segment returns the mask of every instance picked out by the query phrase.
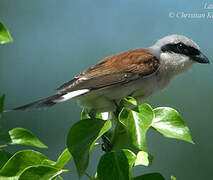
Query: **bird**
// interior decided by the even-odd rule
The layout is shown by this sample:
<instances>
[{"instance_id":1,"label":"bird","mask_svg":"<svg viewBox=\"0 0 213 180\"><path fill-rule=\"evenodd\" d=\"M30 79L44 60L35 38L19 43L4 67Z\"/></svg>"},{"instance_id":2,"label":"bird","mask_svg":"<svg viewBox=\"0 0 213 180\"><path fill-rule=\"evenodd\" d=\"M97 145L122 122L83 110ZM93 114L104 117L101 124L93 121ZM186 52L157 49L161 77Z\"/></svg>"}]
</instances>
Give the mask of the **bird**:
<instances>
[{"instance_id":1,"label":"bird","mask_svg":"<svg viewBox=\"0 0 213 180\"><path fill-rule=\"evenodd\" d=\"M172 79L177 75L185 72L197 63L209 64L210 62L208 58L202 53L199 46L194 41L183 35L172 34L164 37L159 40L153 45L147 48L141 48L130 50L106 57L101 60L96 64L87 69L76 76L71 80L65 83L58 88L56 94L29 104L12 109L10 110L25 110L35 108L51 107L56 104L72 99L78 101L82 107L89 112L102 113L115 111L118 103L124 98L130 96L134 97L136 100L138 105L142 104L146 99L155 93L167 87Z\"/></svg>"}]
</instances>

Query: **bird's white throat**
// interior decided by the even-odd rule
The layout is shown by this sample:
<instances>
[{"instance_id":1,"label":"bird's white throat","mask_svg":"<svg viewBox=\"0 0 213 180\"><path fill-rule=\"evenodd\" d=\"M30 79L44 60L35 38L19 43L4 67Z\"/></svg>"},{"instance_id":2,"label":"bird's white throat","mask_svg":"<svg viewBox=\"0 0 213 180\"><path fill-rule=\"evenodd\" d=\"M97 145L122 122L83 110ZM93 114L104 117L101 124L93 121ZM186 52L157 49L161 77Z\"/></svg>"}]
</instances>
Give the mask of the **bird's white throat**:
<instances>
[{"instance_id":1,"label":"bird's white throat","mask_svg":"<svg viewBox=\"0 0 213 180\"><path fill-rule=\"evenodd\" d=\"M164 69L163 70L168 72L169 74L173 75L177 75L186 71L191 68L194 63L194 61L190 60L188 56L172 53L161 53L160 56L160 67Z\"/></svg>"}]
</instances>

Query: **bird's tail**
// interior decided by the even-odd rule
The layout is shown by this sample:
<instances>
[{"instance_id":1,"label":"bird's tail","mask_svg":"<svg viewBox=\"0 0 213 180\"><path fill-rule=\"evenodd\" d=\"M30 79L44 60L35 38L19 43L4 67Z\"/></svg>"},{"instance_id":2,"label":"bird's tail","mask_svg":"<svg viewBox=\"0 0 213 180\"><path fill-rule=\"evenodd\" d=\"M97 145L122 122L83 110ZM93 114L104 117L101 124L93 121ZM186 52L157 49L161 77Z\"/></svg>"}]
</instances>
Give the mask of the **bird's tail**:
<instances>
[{"instance_id":1,"label":"bird's tail","mask_svg":"<svg viewBox=\"0 0 213 180\"><path fill-rule=\"evenodd\" d=\"M60 93L52 96L46 97L48 98L41 99L32 103L27 104L19 107L14 108L14 109L6 110L3 112L8 112L12 111L21 110L36 109L41 108L50 107L61 102L63 102L73 98L77 97L86 93L90 91L87 89L81 89L83 90L72 91L74 92Z\"/></svg>"},{"instance_id":2,"label":"bird's tail","mask_svg":"<svg viewBox=\"0 0 213 180\"><path fill-rule=\"evenodd\" d=\"M35 109L39 108L50 107L58 103L57 101L60 101L62 99L62 95L58 94L42 99L39 100L25 105L14 108L9 110L5 110L5 112L8 112L18 110L22 110Z\"/></svg>"}]
</instances>

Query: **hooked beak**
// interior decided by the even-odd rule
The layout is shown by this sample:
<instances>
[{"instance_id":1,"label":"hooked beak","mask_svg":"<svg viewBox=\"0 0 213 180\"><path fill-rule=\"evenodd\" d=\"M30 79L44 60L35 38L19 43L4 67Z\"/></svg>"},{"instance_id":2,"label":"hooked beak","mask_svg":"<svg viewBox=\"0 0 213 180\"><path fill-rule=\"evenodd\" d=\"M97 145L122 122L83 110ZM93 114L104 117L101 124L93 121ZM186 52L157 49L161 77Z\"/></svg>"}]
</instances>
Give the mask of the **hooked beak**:
<instances>
[{"instance_id":1,"label":"hooked beak","mask_svg":"<svg viewBox=\"0 0 213 180\"><path fill-rule=\"evenodd\" d=\"M209 65L210 61L209 60L204 54L200 53L200 55L196 55L191 57L192 59L193 60L199 63L208 63Z\"/></svg>"}]
</instances>

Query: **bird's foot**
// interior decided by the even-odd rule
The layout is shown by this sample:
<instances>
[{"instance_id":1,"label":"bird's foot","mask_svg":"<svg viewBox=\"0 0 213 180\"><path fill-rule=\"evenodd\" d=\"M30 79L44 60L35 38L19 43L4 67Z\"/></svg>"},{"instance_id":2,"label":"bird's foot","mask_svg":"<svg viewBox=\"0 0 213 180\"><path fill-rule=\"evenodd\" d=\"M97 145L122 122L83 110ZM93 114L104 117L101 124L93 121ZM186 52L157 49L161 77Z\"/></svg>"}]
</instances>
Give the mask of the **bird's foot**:
<instances>
[{"instance_id":1,"label":"bird's foot","mask_svg":"<svg viewBox=\"0 0 213 180\"><path fill-rule=\"evenodd\" d=\"M103 141L102 146L102 150L105 152L110 152L112 150L112 146L110 141L108 137L104 135L101 136L101 137Z\"/></svg>"}]
</instances>

